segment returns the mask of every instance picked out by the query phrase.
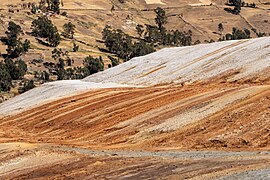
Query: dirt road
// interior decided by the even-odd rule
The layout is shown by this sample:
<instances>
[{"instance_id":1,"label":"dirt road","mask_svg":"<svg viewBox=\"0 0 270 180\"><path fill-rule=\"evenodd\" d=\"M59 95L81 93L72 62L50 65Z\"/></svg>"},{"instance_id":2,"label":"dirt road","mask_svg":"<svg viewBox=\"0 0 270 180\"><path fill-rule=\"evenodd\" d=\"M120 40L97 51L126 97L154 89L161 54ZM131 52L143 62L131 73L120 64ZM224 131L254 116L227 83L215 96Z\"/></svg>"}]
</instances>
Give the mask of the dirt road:
<instances>
[{"instance_id":1,"label":"dirt road","mask_svg":"<svg viewBox=\"0 0 270 180\"><path fill-rule=\"evenodd\" d=\"M269 172L270 158L270 152L236 152L214 151L164 151L160 152L142 151L106 150L92 150L73 147L47 144L11 143L2 143L0 147L1 154L0 177L4 179L8 178L13 179L23 179L36 178L40 179L51 178L65 178L102 179L107 178L120 179L184 179L188 178L195 179L202 178L206 179L221 178L228 179L229 177L240 178L251 173L255 177L267 177L267 172Z\"/></svg>"}]
</instances>

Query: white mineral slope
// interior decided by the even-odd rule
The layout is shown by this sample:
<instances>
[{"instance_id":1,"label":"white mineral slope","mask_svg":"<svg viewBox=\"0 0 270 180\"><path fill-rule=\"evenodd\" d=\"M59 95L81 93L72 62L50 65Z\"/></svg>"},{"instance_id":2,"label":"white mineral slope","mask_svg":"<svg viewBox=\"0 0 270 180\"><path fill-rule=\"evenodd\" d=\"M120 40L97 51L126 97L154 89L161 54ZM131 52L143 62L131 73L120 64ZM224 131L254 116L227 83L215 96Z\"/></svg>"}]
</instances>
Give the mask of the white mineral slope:
<instances>
[{"instance_id":1,"label":"white mineral slope","mask_svg":"<svg viewBox=\"0 0 270 180\"><path fill-rule=\"evenodd\" d=\"M110 69L106 71L95 74L84 79L87 82L111 82L123 84L142 85L156 85L166 83L176 83L201 81L208 80L215 77L228 74L234 74L229 77L228 81L231 81L248 78L254 78L263 73L269 78L270 73L266 73L270 66L270 37L263 37L265 38L260 38L245 40L227 41L208 44L202 44L194 46L171 48L166 48L154 53L145 56L134 58L127 62Z\"/></svg>"},{"instance_id":2,"label":"white mineral slope","mask_svg":"<svg viewBox=\"0 0 270 180\"><path fill-rule=\"evenodd\" d=\"M30 108L67 96L69 96L95 88L106 88L132 86L144 86L157 85L167 83L176 83L202 81L218 76L237 71L238 73L230 77L231 81L247 77L251 78L259 73L265 72L266 76L270 76L266 71L270 69L270 37L267 38L261 38L237 41L230 41L199 45L187 47L167 48L145 56L134 58L127 62L115 67L88 77L82 80L72 81L59 81L45 84L40 87L35 88L6 102L0 104L0 116L3 116L18 113Z\"/></svg>"},{"instance_id":3,"label":"white mineral slope","mask_svg":"<svg viewBox=\"0 0 270 180\"><path fill-rule=\"evenodd\" d=\"M5 102L0 104L0 117L3 116L19 113L32 107L34 107L65 97L73 95L87 91L91 89L110 88L121 87L127 87L127 85L122 85L113 83L109 83L103 84L105 83L84 82L79 80L65 80L63 81L54 81L56 82L47 83L39 87L33 89L13 98Z\"/></svg>"}]
</instances>

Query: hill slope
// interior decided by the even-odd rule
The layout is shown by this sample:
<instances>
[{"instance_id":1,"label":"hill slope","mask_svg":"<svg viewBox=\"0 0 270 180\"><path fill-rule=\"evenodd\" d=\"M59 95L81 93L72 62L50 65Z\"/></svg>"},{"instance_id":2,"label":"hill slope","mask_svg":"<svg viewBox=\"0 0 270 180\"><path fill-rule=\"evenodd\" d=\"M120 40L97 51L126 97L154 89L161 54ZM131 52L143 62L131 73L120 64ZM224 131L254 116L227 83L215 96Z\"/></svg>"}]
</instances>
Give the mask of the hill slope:
<instances>
[{"instance_id":1,"label":"hill slope","mask_svg":"<svg viewBox=\"0 0 270 180\"><path fill-rule=\"evenodd\" d=\"M31 107L51 101L57 98L78 93L92 87L123 87L124 84L132 86L142 86L172 84L184 84L204 82L236 82L240 83L247 82L269 82L270 74L269 75L270 61L270 38L259 38L255 39L236 41L230 41L186 47L164 49L146 56L136 58L115 67L88 77L81 81L67 81L50 83L28 92L0 105L0 114L8 114L20 112Z\"/></svg>"},{"instance_id":2,"label":"hill slope","mask_svg":"<svg viewBox=\"0 0 270 180\"><path fill-rule=\"evenodd\" d=\"M254 39L238 41L230 41L211 44L204 44L190 47L168 48L146 56L135 58L126 63L120 65L115 68L102 72L96 74L84 79L84 81L99 82L111 82L136 85L153 85L173 83L182 83L200 81L208 81L217 78L221 78L229 82L243 80L265 80L270 78L269 70L270 66L270 38L257 38L259 39Z\"/></svg>"},{"instance_id":3,"label":"hill slope","mask_svg":"<svg viewBox=\"0 0 270 180\"><path fill-rule=\"evenodd\" d=\"M139 57L113 68L89 77L81 81L63 81L46 84L14 98L0 105L0 148L3 162L0 166L0 177L32 178L36 177L49 178L77 177L86 178L117 178L121 177L146 178L160 177L169 179L194 178L204 179L223 178L227 179L247 177L251 175L257 178L266 178L269 174L270 158L269 154L270 144L270 95L269 72L270 61L269 57L270 37L248 40L223 42L191 47L166 49L143 57ZM129 87L120 83L129 83Z\"/></svg>"}]
</instances>

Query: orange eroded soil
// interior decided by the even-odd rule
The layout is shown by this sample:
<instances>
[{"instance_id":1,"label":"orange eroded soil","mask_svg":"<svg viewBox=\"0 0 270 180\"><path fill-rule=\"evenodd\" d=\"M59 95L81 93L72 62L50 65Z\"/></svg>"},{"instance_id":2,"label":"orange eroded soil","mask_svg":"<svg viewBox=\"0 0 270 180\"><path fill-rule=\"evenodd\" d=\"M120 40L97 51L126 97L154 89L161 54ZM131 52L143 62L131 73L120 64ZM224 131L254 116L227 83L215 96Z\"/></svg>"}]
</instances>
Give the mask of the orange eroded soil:
<instances>
[{"instance_id":1,"label":"orange eroded soil","mask_svg":"<svg viewBox=\"0 0 270 180\"><path fill-rule=\"evenodd\" d=\"M2 118L0 122L1 127L0 142L16 141L37 142L47 142L59 144L67 144L80 146L106 149L115 148L148 149L148 150L159 149L233 149L237 148L252 149L265 149L269 148L270 143L270 129L269 125L270 117L270 87L267 85L249 85L219 84L203 85L199 84L185 87L171 86L162 86L143 88L120 88L96 90L55 101L13 116Z\"/></svg>"}]
</instances>

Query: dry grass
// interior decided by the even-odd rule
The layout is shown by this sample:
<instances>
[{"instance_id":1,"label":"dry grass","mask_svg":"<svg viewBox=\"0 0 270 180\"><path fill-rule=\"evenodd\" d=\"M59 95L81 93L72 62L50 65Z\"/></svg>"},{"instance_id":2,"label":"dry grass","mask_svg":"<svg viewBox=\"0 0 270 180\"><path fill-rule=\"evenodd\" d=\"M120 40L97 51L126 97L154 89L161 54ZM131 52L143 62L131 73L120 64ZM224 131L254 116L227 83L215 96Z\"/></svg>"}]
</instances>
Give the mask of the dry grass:
<instances>
[{"instance_id":1,"label":"dry grass","mask_svg":"<svg viewBox=\"0 0 270 180\"><path fill-rule=\"evenodd\" d=\"M270 32L269 25L270 19L268 10L269 6L255 2L260 8L256 9L248 8L242 8L242 17L230 14L223 10L225 1L219 1L215 2L215 6L199 6L193 7L188 4L209 4L209 2L194 0L188 0L182 1L178 0L170 1L162 0L164 1L128 1L124 4L115 4L116 11L110 12L112 5L111 1L105 0L100 1L94 0L89 1L85 0L76 1L70 0L65 0L61 11L67 11L68 17L58 16L49 18L55 23L61 33L63 24L70 21L75 24L77 28L74 41L80 46L80 51L71 55L78 62L76 65L81 63L83 58L88 55L101 56L106 59L108 54L104 53L100 53L98 47L104 47L103 44L98 42L101 38L101 31L107 23L115 28L121 28L132 35L136 36L135 28L136 24L154 24L155 15L153 11L139 11L143 9L150 9L160 5L165 8L170 8L166 10L168 17L168 23L166 26L168 29L193 30L193 41L199 40L202 41L212 39L217 40L220 36L212 32L217 32L217 26L221 21L225 28L223 35L231 31L232 27L249 28L254 27L260 32ZM30 10L23 10L13 13L8 12L8 9L21 9L22 2L18 0L1 0L0 9L1 20L5 23L0 25L0 35L4 35L9 21L14 21L22 26L24 32L31 32L30 28L32 20L37 18L37 15L26 14ZM26 34L23 38L27 38L31 41L33 49L24 58L28 61L33 59L33 54L38 54L46 59L50 61L51 57L50 53L51 49L40 44L32 37ZM72 41L64 39L58 47L70 51L72 47ZM5 53L6 47L0 43L0 52ZM18 7L10 7L11 4ZM24 2L35 2L30 0ZM251 35L255 38L255 33ZM182 18L178 17L183 14ZM151 3L157 3L156 5Z\"/></svg>"}]
</instances>

